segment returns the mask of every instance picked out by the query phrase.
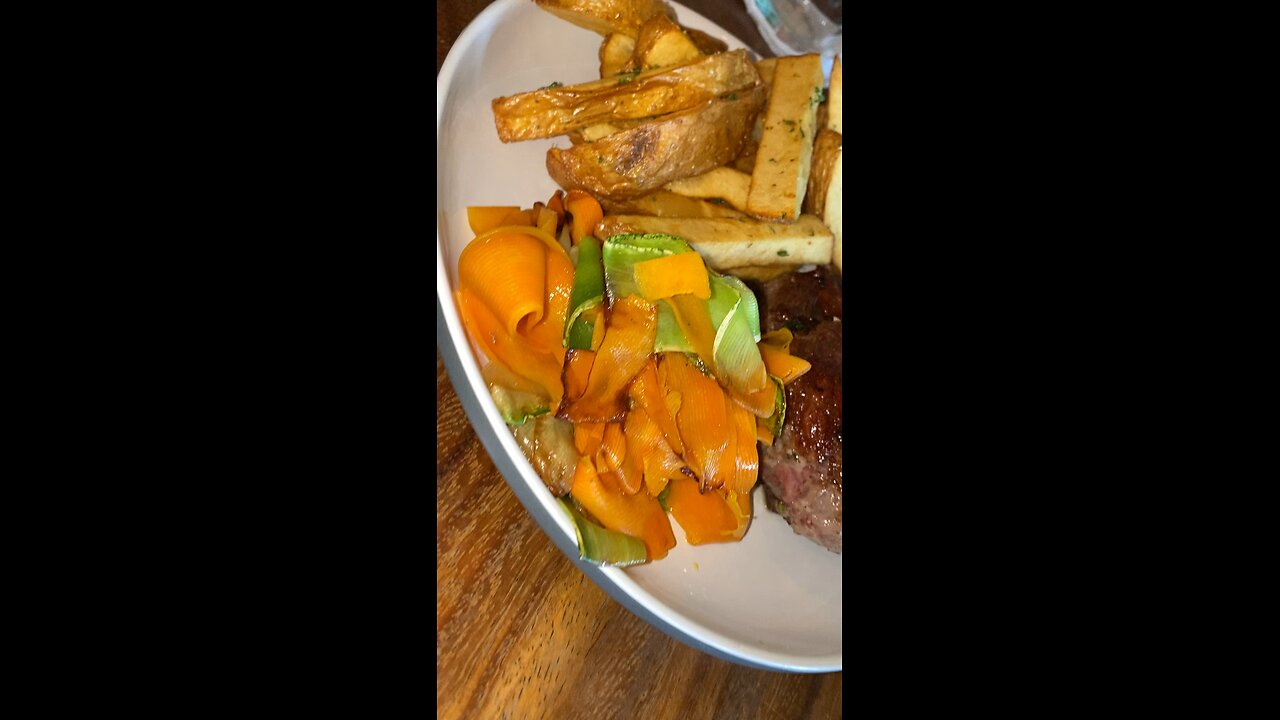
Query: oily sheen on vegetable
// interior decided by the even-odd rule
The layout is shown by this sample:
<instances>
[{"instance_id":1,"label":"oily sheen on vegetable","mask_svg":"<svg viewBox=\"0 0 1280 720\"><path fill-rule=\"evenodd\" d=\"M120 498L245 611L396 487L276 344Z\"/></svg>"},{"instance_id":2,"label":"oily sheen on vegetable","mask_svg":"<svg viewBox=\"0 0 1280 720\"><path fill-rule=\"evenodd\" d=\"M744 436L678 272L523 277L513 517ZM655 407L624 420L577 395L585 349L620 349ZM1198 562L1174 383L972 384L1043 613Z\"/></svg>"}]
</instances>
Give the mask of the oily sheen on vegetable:
<instances>
[{"instance_id":1,"label":"oily sheen on vegetable","mask_svg":"<svg viewBox=\"0 0 1280 720\"><path fill-rule=\"evenodd\" d=\"M601 204L587 192L558 193L526 210L509 206L468 207L468 219L476 235L460 255L456 299L467 334L484 356L483 374L496 405L533 464L574 523L581 557L597 564L623 566L664 558L676 542L670 519L680 525L689 544L738 541L745 535L751 518L751 494L760 472L757 442L772 443L785 419L782 385L805 373L807 363L789 354L789 337L776 333L761 337L759 308L753 294L739 279L713 272L685 240L664 234L621 234L601 240L590 234L602 216Z\"/></svg>"}]
</instances>

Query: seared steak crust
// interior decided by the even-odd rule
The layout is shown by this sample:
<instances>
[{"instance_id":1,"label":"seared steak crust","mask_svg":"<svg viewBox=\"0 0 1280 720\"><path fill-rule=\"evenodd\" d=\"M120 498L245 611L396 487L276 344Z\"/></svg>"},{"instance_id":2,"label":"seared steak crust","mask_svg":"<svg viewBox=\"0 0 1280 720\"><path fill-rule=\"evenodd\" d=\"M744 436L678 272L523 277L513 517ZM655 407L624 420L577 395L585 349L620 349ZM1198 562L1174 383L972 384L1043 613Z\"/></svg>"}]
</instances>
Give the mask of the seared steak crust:
<instances>
[{"instance_id":1,"label":"seared steak crust","mask_svg":"<svg viewBox=\"0 0 1280 720\"><path fill-rule=\"evenodd\" d=\"M789 273L765 283L759 296L766 332L787 326L794 334L791 353L810 362L813 369L786 387L786 415L784 429L771 446L764 446L760 458L760 475L765 485L769 508L782 513L795 531L834 552L842 553L842 284L841 274L829 266L804 273Z\"/></svg>"}]
</instances>

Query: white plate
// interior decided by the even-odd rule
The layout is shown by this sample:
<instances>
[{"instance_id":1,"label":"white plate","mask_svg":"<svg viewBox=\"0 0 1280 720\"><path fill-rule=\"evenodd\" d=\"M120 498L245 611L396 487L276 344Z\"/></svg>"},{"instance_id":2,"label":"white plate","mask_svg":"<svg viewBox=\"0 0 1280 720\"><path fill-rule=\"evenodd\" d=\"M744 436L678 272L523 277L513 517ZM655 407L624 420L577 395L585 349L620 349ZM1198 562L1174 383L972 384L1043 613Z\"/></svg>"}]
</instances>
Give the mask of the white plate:
<instances>
[{"instance_id":1,"label":"white plate","mask_svg":"<svg viewBox=\"0 0 1280 720\"><path fill-rule=\"evenodd\" d=\"M546 13L527 0L497 0L467 27L451 50L437 78L437 344L458 395L479 436L513 491L556 545L606 592L648 622L687 644L741 664L795 672L842 671L842 558L795 534L781 518L766 510L759 487L755 496L755 517L743 542L690 547L677 523L672 523L678 545L661 561L632 569L600 569L578 560L575 536L569 520L523 456L489 396L477 366L477 356L462 327L453 297L458 255L472 237L464 209L469 205L530 205L547 199L558 187L545 171L546 150L562 138L505 145L498 140L490 105L492 98L541 87L555 81L567 84L597 79L599 36ZM745 45L694 11L675 4L681 23L718 37L736 49Z\"/></svg>"}]
</instances>

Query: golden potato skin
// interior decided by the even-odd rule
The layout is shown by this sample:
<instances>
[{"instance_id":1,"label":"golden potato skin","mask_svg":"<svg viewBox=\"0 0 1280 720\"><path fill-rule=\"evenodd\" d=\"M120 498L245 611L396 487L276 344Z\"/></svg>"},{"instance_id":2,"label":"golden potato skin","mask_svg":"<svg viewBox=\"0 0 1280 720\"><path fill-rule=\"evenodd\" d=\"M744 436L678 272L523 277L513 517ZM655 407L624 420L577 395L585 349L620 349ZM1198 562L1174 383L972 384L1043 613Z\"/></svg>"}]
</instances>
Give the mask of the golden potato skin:
<instances>
[{"instance_id":1,"label":"golden potato skin","mask_svg":"<svg viewBox=\"0 0 1280 720\"><path fill-rule=\"evenodd\" d=\"M617 32L635 38L644 22L657 15L664 15L674 18L674 10L662 0L535 0L538 7L571 23L604 35Z\"/></svg>"},{"instance_id":2,"label":"golden potato skin","mask_svg":"<svg viewBox=\"0 0 1280 720\"><path fill-rule=\"evenodd\" d=\"M625 66L624 71L642 71L655 68L679 65L694 61L705 55L680 26L665 16L659 16L649 20L642 26L636 39L632 55Z\"/></svg>"},{"instance_id":3,"label":"golden potato skin","mask_svg":"<svg viewBox=\"0 0 1280 720\"><path fill-rule=\"evenodd\" d=\"M815 139L807 190L802 205L802 212L824 217L824 210L835 163L839 160L843 135L823 126Z\"/></svg>"},{"instance_id":4,"label":"golden potato skin","mask_svg":"<svg viewBox=\"0 0 1280 720\"><path fill-rule=\"evenodd\" d=\"M835 59L831 73L830 86L828 93L828 112L825 126L837 132L842 133L842 107L843 103L842 62L838 54Z\"/></svg>"},{"instance_id":5,"label":"golden potato skin","mask_svg":"<svg viewBox=\"0 0 1280 720\"><path fill-rule=\"evenodd\" d=\"M510 142L551 137L593 125L660 115L693 108L712 99L759 82L759 72L743 50L703 57L686 65L643 72L637 75L603 79L574 85L547 88L496 98L491 102L495 123L500 140Z\"/></svg>"},{"instance_id":6,"label":"golden potato skin","mask_svg":"<svg viewBox=\"0 0 1280 720\"><path fill-rule=\"evenodd\" d=\"M633 55L636 44L636 39L619 33L611 33L602 43L598 54L600 61L600 75L602 79L611 77L623 71Z\"/></svg>"},{"instance_id":7,"label":"golden potato skin","mask_svg":"<svg viewBox=\"0 0 1280 720\"><path fill-rule=\"evenodd\" d=\"M682 25L681 27L702 53L709 55L729 50L727 44L699 30L687 27Z\"/></svg>"},{"instance_id":8,"label":"golden potato skin","mask_svg":"<svg viewBox=\"0 0 1280 720\"><path fill-rule=\"evenodd\" d=\"M731 207L707 200L683 196L666 190L659 190L637 198L616 201L601 197L602 207L607 215L649 215L657 217L703 218L746 218L745 214L735 210Z\"/></svg>"},{"instance_id":9,"label":"golden potato skin","mask_svg":"<svg viewBox=\"0 0 1280 720\"><path fill-rule=\"evenodd\" d=\"M753 172L758 145L758 140L754 135L755 131L753 129L753 135L745 142L742 150L739 155L729 166L748 174ZM760 120L758 115L755 126L759 128Z\"/></svg>"},{"instance_id":10,"label":"golden potato skin","mask_svg":"<svg viewBox=\"0 0 1280 720\"><path fill-rule=\"evenodd\" d=\"M549 175L565 189L584 189L596 195L615 200L637 197L660 188L671 181L700 174L730 162L738 155L765 100L766 90L758 84L695 108L666 116L594 141L564 149L552 147L548 152L546 164Z\"/></svg>"}]
</instances>

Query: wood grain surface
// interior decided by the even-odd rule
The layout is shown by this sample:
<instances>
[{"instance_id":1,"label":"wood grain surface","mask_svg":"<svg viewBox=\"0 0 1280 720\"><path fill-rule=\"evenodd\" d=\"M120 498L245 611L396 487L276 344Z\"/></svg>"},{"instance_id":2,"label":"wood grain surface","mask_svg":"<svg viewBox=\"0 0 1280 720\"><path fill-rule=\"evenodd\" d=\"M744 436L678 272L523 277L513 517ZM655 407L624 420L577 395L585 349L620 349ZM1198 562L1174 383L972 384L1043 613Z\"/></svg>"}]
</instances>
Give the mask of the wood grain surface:
<instances>
[{"instance_id":1,"label":"wood grain surface","mask_svg":"<svg viewBox=\"0 0 1280 720\"><path fill-rule=\"evenodd\" d=\"M690 648L640 620L594 585L552 544L507 486L471 427L437 351L437 714L443 718L761 718L837 718L842 716L842 674L798 675L745 668ZM702 0L683 3L734 33L763 55L770 55L739 0ZM484 0L437 3L437 72L457 35L490 2Z\"/></svg>"}]
</instances>

